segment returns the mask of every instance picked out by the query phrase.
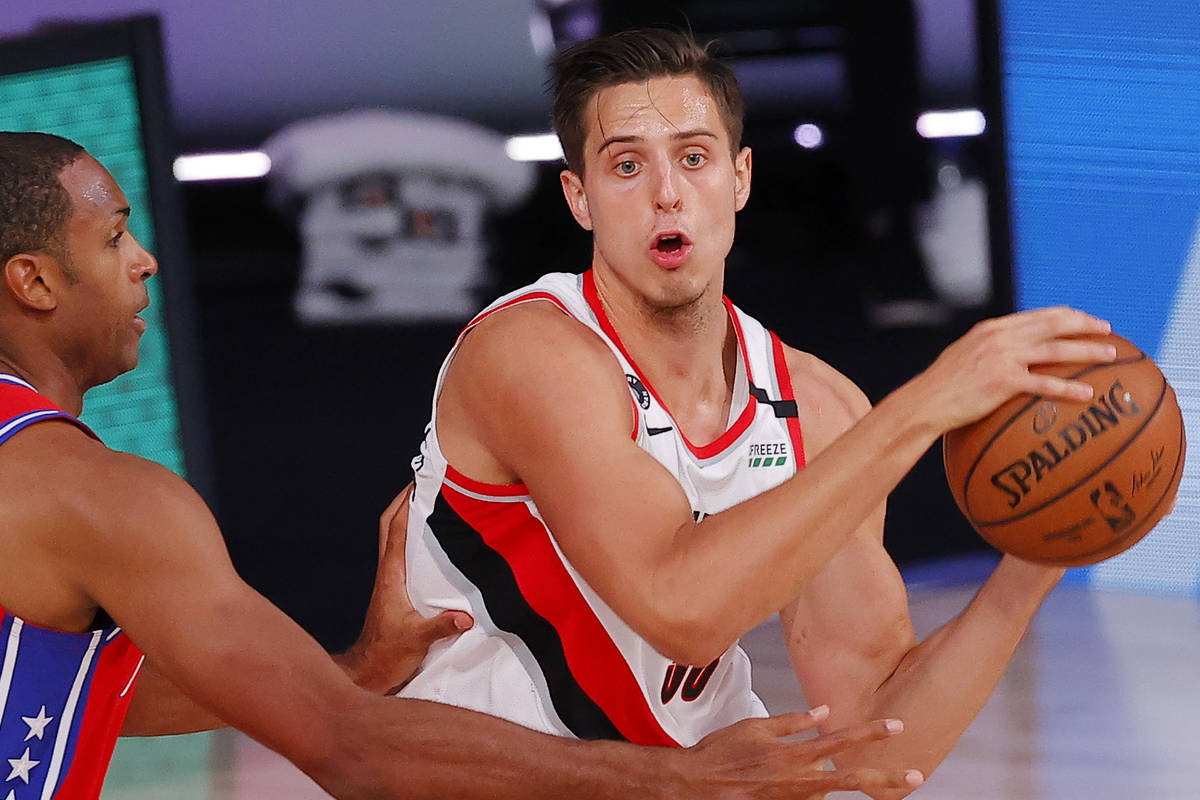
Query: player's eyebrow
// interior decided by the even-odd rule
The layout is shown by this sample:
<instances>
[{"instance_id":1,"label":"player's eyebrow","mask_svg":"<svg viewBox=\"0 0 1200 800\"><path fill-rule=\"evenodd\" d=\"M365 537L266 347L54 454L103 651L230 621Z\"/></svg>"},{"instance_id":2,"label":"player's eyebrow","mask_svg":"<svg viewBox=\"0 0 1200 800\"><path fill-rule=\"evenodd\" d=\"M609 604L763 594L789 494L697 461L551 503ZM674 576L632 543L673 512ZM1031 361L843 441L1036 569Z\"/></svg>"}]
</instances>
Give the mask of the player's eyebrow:
<instances>
[{"instance_id":1,"label":"player's eyebrow","mask_svg":"<svg viewBox=\"0 0 1200 800\"><path fill-rule=\"evenodd\" d=\"M113 211L113 215L121 215L127 218L131 215L131 208L127 206L123 208Z\"/></svg>"},{"instance_id":2,"label":"player's eyebrow","mask_svg":"<svg viewBox=\"0 0 1200 800\"><path fill-rule=\"evenodd\" d=\"M718 136L708 129L701 128L674 132L671 136L672 141L676 141L700 137L705 137L717 140ZM612 144L634 144L644 142L644 137L632 135L610 137L604 140L597 149L598 154L602 152Z\"/></svg>"}]
</instances>

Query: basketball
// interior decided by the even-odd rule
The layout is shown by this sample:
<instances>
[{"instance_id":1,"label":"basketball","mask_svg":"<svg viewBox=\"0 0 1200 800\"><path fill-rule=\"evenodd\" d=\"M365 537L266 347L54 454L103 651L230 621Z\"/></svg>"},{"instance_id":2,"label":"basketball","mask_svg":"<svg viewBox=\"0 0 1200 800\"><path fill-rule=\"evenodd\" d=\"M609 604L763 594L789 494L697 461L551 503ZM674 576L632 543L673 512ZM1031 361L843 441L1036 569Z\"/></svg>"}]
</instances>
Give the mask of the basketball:
<instances>
[{"instance_id":1,"label":"basketball","mask_svg":"<svg viewBox=\"0 0 1200 800\"><path fill-rule=\"evenodd\" d=\"M1117 360L1096 365L1064 364L1035 367L1035 371L1090 383L1096 392L1090 401L1079 403L1026 395L1015 397L982 420L946 434L943 441L944 468L954 499L975 530L995 548L1032 562L1062 566L1087 566L1121 553L1141 540L1172 507L1183 470L1186 443L1182 418L1174 392L1154 362L1129 341L1115 335L1091 337L1117 346Z\"/></svg>"}]
</instances>

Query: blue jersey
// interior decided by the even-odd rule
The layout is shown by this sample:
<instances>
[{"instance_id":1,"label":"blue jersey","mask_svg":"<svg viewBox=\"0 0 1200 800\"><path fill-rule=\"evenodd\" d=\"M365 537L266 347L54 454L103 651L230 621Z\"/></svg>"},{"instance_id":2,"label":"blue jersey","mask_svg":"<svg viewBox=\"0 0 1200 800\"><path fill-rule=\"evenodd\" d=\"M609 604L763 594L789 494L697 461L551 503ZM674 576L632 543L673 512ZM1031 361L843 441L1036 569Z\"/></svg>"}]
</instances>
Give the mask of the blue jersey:
<instances>
[{"instance_id":1,"label":"blue jersey","mask_svg":"<svg viewBox=\"0 0 1200 800\"><path fill-rule=\"evenodd\" d=\"M0 609L0 772L0 800L89 800L99 797L103 780L128 707L143 657L137 647L111 621L85 633L69 633L42 627ZM65 419L95 437L87 427L59 408L18 377L0 374L0 445L32 423L50 419Z\"/></svg>"}]
</instances>

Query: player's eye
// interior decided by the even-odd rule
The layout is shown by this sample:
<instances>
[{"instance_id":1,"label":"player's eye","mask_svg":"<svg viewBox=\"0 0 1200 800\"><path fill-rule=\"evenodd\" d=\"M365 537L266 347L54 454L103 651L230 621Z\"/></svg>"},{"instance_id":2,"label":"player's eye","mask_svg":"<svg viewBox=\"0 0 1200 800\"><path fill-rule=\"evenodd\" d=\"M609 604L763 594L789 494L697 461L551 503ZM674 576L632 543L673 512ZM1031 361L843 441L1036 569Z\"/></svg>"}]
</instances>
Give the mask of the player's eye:
<instances>
[{"instance_id":1,"label":"player's eye","mask_svg":"<svg viewBox=\"0 0 1200 800\"><path fill-rule=\"evenodd\" d=\"M638 170L638 166L636 162L629 160L625 160L618 163L616 168L619 174L624 175L634 175Z\"/></svg>"},{"instance_id":2,"label":"player's eye","mask_svg":"<svg viewBox=\"0 0 1200 800\"><path fill-rule=\"evenodd\" d=\"M684 156L684 163L690 167L699 167L705 162L705 158L703 154L699 153L689 153Z\"/></svg>"},{"instance_id":3,"label":"player's eye","mask_svg":"<svg viewBox=\"0 0 1200 800\"><path fill-rule=\"evenodd\" d=\"M119 245L123 236L124 236L125 231L119 231L110 241L110 245L115 247Z\"/></svg>"}]
</instances>

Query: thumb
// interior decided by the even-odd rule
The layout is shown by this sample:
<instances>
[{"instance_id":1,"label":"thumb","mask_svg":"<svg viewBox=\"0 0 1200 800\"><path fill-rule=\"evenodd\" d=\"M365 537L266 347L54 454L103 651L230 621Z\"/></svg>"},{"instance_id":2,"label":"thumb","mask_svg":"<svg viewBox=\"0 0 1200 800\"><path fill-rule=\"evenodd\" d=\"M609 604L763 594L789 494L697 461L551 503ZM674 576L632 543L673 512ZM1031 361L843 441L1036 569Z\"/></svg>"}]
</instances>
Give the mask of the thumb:
<instances>
[{"instance_id":1,"label":"thumb","mask_svg":"<svg viewBox=\"0 0 1200 800\"><path fill-rule=\"evenodd\" d=\"M461 611L447 610L423 623L420 638L427 643L431 644L439 640L455 636L473 627L474 621L470 614Z\"/></svg>"}]
</instances>

